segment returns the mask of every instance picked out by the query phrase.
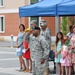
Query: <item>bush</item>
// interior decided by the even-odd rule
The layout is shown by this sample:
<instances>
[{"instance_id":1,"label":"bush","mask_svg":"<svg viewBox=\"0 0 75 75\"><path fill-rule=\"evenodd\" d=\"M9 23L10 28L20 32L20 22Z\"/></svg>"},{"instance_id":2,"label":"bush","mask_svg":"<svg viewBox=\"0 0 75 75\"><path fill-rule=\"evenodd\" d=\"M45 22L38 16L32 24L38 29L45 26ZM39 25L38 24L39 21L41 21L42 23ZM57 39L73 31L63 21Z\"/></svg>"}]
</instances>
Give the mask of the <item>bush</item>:
<instances>
[{"instance_id":1,"label":"bush","mask_svg":"<svg viewBox=\"0 0 75 75\"><path fill-rule=\"evenodd\" d=\"M64 16L65 17L62 17L61 29L61 30L65 36L68 32L68 18Z\"/></svg>"}]
</instances>

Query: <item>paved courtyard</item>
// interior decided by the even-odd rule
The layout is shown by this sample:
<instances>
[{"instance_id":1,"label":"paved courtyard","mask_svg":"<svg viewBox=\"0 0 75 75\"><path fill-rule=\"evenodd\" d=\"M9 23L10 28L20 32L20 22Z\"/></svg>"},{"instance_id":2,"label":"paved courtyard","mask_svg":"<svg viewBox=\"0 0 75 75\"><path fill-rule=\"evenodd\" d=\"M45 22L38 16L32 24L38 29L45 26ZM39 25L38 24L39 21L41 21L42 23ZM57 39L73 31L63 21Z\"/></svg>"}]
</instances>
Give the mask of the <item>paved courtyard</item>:
<instances>
[{"instance_id":1,"label":"paved courtyard","mask_svg":"<svg viewBox=\"0 0 75 75\"><path fill-rule=\"evenodd\" d=\"M0 75L33 75L31 73L27 73L15 71L18 69L19 69L19 63L18 59L16 55L16 49L15 48L11 48L11 43L9 42L1 42L0 40ZM51 62L49 67L52 69L53 67L53 63ZM14 45L15 47L15 43L14 41ZM50 75L51 75L51 74L50 73ZM53 75L53 74L52 73L52 75Z\"/></svg>"},{"instance_id":2,"label":"paved courtyard","mask_svg":"<svg viewBox=\"0 0 75 75\"><path fill-rule=\"evenodd\" d=\"M15 48L10 48L4 47L0 47L0 75L33 75L29 73L19 72L15 70L19 69L19 64L18 59L16 55Z\"/></svg>"}]
</instances>

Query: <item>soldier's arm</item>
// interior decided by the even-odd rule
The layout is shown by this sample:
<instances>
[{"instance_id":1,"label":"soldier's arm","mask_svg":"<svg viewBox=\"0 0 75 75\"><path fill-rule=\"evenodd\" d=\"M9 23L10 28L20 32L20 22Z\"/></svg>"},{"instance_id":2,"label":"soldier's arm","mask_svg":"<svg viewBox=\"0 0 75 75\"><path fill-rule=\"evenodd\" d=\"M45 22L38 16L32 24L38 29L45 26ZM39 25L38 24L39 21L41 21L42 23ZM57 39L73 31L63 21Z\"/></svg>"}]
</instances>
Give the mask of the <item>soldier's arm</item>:
<instances>
[{"instance_id":1,"label":"soldier's arm","mask_svg":"<svg viewBox=\"0 0 75 75\"><path fill-rule=\"evenodd\" d=\"M25 35L25 40L29 42L30 38L30 34L28 33L26 34Z\"/></svg>"},{"instance_id":2,"label":"soldier's arm","mask_svg":"<svg viewBox=\"0 0 75 75\"><path fill-rule=\"evenodd\" d=\"M49 45L51 45L51 36L50 32L47 32L47 37Z\"/></svg>"},{"instance_id":3,"label":"soldier's arm","mask_svg":"<svg viewBox=\"0 0 75 75\"><path fill-rule=\"evenodd\" d=\"M49 55L49 46L46 40L43 39L41 42L42 48L43 48L42 51L42 57L43 59L47 59Z\"/></svg>"}]
</instances>

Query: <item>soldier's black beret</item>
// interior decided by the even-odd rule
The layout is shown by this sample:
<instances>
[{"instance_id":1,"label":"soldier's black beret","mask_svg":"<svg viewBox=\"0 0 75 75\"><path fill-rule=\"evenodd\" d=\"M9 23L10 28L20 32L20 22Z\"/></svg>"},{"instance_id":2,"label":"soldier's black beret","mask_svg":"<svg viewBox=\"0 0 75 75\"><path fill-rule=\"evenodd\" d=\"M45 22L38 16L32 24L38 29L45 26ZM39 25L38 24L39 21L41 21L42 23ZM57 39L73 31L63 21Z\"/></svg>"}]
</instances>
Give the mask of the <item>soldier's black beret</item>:
<instances>
[{"instance_id":1,"label":"soldier's black beret","mask_svg":"<svg viewBox=\"0 0 75 75\"><path fill-rule=\"evenodd\" d=\"M40 30L40 27L34 27L33 30Z\"/></svg>"}]
</instances>

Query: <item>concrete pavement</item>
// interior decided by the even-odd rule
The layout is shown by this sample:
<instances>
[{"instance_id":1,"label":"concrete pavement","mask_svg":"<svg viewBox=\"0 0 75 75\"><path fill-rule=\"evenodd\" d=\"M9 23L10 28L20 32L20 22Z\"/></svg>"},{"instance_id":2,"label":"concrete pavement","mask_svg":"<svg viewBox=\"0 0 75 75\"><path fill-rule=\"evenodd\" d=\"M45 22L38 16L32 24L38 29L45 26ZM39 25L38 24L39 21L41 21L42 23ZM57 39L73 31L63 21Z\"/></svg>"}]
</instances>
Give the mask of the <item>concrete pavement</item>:
<instances>
[{"instance_id":1,"label":"concrete pavement","mask_svg":"<svg viewBox=\"0 0 75 75\"><path fill-rule=\"evenodd\" d=\"M0 41L0 47L11 47L11 41ZM16 42L13 42L13 46L16 46Z\"/></svg>"},{"instance_id":2,"label":"concrete pavement","mask_svg":"<svg viewBox=\"0 0 75 75\"><path fill-rule=\"evenodd\" d=\"M19 69L19 64L18 57L16 55L16 48L11 48L11 42L8 42L0 41L0 75L33 75L31 73L27 73L21 72L16 71L16 69ZM50 65L49 66L52 71L53 65L54 67L53 63L54 62L49 62ZM14 43L14 47L16 45L15 41ZM49 75L53 75L55 74L51 74Z\"/></svg>"},{"instance_id":3,"label":"concrete pavement","mask_svg":"<svg viewBox=\"0 0 75 75\"><path fill-rule=\"evenodd\" d=\"M13 48L1 47L0 48L0 75L33 75L29 73L19 72L15 70L19 69L19 63L18 59L16 55L16 51L15 50L17 49Z\"/></svg>"}]
</instances>

